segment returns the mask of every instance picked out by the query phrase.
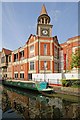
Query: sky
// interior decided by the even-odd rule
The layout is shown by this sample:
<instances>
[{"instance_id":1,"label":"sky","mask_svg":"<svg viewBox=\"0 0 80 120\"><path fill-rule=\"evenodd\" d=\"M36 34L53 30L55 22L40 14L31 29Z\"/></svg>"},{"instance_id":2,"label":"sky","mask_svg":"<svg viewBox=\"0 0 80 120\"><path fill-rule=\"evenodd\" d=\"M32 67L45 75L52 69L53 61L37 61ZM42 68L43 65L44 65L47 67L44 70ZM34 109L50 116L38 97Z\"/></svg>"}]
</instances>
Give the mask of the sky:
<instances>
[{"instance_id":1,"label":"sky","mask_svg":"<svg viewBox=\"0 0 80 120\"><path fill-rule=\"evenodd\" d=\"M2 16L2 21L0 20L0 29L2 26L2 35L0 35L0 39L1 39L2 36L2 41L0 40L0 50L2 46L8 49L14 50L25 45L25 44L28 39L31 33L32 34L36 35L37 25L37 18L39 17L41 10L43 4L45 4L49 17L50 15L51 21L52 26L53 24L52 34L53 38L56 34L57 35L59 43L62 43L67 41L67 39L78 35L78 3L76 2L3 2L2 5L0 4L2 7L2 15L1 13L0 16L1 19L1 14ZM0 8L1 10L1 7Z\"/></svg>"},{"instance_id":2,"label":"sky","mask_svg":"<svg viewBox=\"0 0 80 120\"><path fill-rule=\"evenodd\" d=\"M2 3L0 1L0 51L2 47Z\"/></svg>"}]
</instances>

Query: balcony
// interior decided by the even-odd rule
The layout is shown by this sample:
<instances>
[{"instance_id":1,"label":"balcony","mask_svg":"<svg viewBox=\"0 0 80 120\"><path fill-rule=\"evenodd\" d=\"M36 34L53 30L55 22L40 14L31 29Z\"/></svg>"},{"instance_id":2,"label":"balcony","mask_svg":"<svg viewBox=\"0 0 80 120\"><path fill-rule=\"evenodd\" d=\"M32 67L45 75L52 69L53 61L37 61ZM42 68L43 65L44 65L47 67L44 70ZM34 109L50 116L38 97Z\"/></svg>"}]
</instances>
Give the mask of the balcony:
<instances>
[{"instance_id":1,"label":"balcony","mask_svg":"<svg viewBox=\"0 0 80 120\"><path fill-rule=\"evenodd\" d=\"M2 67L7 67L8 63L1 63L0 67L1 66Z\"/></svg>"},{"instance_id":2,"label":"balcony","mask_svg":"<svg viewBox=\"0 0 80 120\"><path fill-rule=\"evenodd\" d=\"M18 60L19 59L15 59L14 62L17 62Z\"/></svg>"},{"instance_id":3,"label":"balcony","mask_svg":"<svg viewBox=\"0 0 80 120\"><path fill-rule=\"evenodd\" d=\"M24 60L24 57L21 57L20 60Z\"/></svg>"}]
</instances>

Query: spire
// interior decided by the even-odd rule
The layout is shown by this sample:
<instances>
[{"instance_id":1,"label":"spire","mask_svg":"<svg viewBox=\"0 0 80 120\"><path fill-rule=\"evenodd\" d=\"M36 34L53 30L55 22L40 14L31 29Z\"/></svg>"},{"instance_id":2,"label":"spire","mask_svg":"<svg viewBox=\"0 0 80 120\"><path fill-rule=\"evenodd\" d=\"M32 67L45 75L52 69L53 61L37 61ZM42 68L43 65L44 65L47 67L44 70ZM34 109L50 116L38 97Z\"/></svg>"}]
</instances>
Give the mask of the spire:
<instances>
[{"instance_id":1,"label":"spire","mask_svg":"<svg viewBox=\"0 0 80 120\"><path fill-rule=\"evenodd\" d=\"M46 9L45 5L43 4L40 15L44 14L48 15Z\"/></svg>"}]
</instances>

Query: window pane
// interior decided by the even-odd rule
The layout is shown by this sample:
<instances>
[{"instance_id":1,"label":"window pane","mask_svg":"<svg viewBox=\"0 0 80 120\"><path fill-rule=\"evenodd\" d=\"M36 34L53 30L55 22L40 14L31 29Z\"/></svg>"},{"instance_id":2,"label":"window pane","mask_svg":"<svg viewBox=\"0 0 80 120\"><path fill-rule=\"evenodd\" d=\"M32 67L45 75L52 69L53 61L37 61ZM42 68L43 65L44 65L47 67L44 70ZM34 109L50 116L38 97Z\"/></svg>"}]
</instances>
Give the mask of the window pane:
<instances>
[{"instance_id":1,"label":"window pane","mask_svg":"<svg viewBox=\"0 0 80 120\"><path fill-rule=\"evenodd\" d=\"M24 78L24 73L20 73L20 78Z\"/></svg>"},{"instance_id":2,"label":"window pane","mask_svg":"<svg viewBox=\"0 0 80 120\"><path fill-rule=\"evenodd\" d=\"M30 70L34 70L34 62L30 62Z\"/></svg>"},{"instance_id":3,"label":"window pane","mask_svg":"<svg viewBox=\"0 0 80 120\"><path fill-rule=\"evenodd\" d=\"M48 62L44 61L44 69L47 69L47 63Z\"/></svg>"},{"instance_id":4,"label":"window pane","mask_svg":"<svg viewBox=\"0 0 80 120\"><path fill-rule=\"evenodd\" d=\"M15 75L15 78L18 78L18 73L15 73L14 77Z\"/></svg>"},{"instance_id":5,"label":"window pane","mask_svg":"<svg viewBox=\"0 0 80 120\"><path fill-rule=\"evenodd\" d=\"M11 56L9 56L9 62L11 62Z\"/></svg>"},{"instance_id":6,"label":"window pane","mask_svg":"<svg viewBox=\"0 0 80 120\"><path fill-rule=\"evenodd\" d=\"M30 51L33 51L34 49L34 45L30 46Z\"/></svg>"},{"instance_id":7,"label":"window pane","mask_svg":"<svg viewBox=\"0 0 80 120\"><path fill-rule=\"evenodd\" d=\"M48 45L44 44L44 55L47 55L47 46Z\"/></svg>"}]
</instances>

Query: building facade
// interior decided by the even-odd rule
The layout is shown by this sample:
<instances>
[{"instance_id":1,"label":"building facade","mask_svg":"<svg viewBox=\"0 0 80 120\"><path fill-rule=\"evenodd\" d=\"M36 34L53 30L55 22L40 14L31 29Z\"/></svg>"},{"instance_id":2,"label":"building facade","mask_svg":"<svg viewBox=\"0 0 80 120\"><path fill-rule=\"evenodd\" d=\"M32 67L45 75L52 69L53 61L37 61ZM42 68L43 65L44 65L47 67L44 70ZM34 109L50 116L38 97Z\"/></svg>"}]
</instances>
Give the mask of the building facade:
<instances>
[{"instance_id":1,"label":"building facade","mask_svg":"<svg viewBox=\"0 0 80 120\"><path fill-rule=\"evenodd\" d=\"M31 34L26 43L23 47L18 48L17 50L11 51L3 48L1 54L0 53L1 59L0 69L2 76L3 77L15 79L23 79L25 80L32 79L32 74L45 73L55 73L64 72L64 70L66 70L70 69L71 55L73 51L79 47L80 47L80 42L77 41L80 41L80 36L75 37L68 39L68 41L62 44L59 44L57 36L52 37L52 29L53 25L50 24L50 17L49 17L45 7L43 4L41 11L41 12L38 18L37 22L37 26L36 35L33 35ZM3 60L3 56L4 58L6 60Z\"/></svg>"},{"instance_id":2,"label":"building facade","mask_svg":"<svg viewBox=\"0 0 80 120\"><path fill-rule=\"evenodd\" d=\"M80 36L74 36L76 37L69 38L65 43L61 44L60 43L61 49L59 53L61 54L59 54L59 58L61 63L60 62L60 67L59 67L61 72L66 72L71 71L71 66L72 58L72 54L73 54L78 50L79 52L80 48ZM80 66L78 66L79 67L80 69Z\"/></svg>"},{"instance_id":3,"label":"building facade","mask_svg":"<svg viewBox=\"0 0 80 120\"><path fill-rule=\"evenodd\" d=\"M28 40L25 45L21 48L17 49L17 50L12 52L12 64L13 62L12 69L12 77L18 78L21 79L21 78L28 79L32 79L32 74L35 73L45 73L43 72L50 73L59 72L59 52L60 46L58 42L57 36L53 37L52 36L52 25L50 23L50 18L47 13L45 6L43 4L42 9L40 15L38 18L37 23L37 30L36 35L33 35L31 34Z\"/></svg>"},{"instance_id":4,"label":"building facade","mask_svg":"<svg viewBox=\"0 0 80 120\"><path fill-rule=\"evenodd\" d=\"M3 48L1 53L0 54L0 59L1 57L0 62L0 76L3 78L12 78L12 67L11 69L12 65L12 59L11 61L12 53L11 55L12 51L7 49Z\"/></svg>"}]
</instances>

